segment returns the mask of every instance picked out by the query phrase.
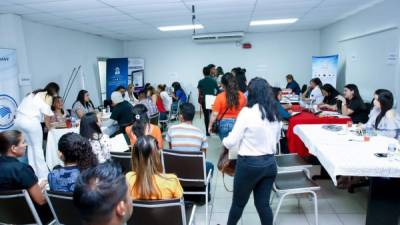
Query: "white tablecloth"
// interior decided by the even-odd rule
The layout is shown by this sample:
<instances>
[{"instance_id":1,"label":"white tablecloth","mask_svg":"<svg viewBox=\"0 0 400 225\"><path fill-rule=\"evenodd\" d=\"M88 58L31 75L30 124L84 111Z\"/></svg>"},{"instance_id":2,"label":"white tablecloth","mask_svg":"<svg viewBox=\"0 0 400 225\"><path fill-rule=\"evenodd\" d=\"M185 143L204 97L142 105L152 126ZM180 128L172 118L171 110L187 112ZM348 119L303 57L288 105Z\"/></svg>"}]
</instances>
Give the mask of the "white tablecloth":
<instances>
[{"instance_id":1,"label":"white tablecloth","mask_svg":"<svg viewBox=\"0 0 400 225\"><path fill-rule=\"evenodd\" d=\"M386 153L389 143L397 143L396 139L379 136L371 137L370 142L363 142L363 137L357 136L349 131L347 134L341 135L340 132L334 132L323 129L321 125L298 125L294 127L294 132L301 139L312 155L316 156L322 165L331 177L335 185L337 185L336 176L340 175L347 176L387 177L400 177L400 161L392 160L376 157L373 153ZM349 141L349 139L359 140L361 141Z\"/></svg>"},{"instance_id":2,"label":"white tablecloth","mask_svg":"<svg viewBox=\"0 0 400 225\"><path fill-rule=\"evenodd\" d=\"M51 170L57 165L63 165L63 162L59 159L58 152L58 142L62 135L63 135L70 132L79 133L79 127L75 127L73 128L54 129L50 129L48 133L46 148L46 162L50 170Z\"/></svg>"}]
</instances>

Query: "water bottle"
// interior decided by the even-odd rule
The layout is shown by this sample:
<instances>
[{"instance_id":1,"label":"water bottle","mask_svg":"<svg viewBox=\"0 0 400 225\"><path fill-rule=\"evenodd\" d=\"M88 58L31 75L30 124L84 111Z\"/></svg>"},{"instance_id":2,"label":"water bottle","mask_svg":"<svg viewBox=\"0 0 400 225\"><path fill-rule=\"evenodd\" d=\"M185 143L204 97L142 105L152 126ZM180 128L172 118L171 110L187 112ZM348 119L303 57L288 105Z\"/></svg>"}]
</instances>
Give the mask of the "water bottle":
<instances>
[{"instance_id":1,"label":"water bottle","mask_svg":"<svg viewBox=\"0 0 400 225\"><path fill-rule=\"evenodd\" d=\"M108 105L107 104L107 108L106 112L109 113L110 113L110 106Z\"/></svg>"},{"instance_id":2,"label":"water bottle","mask_svg":"<svg viewBox=\"0 0 400 225\"><path fill-rule=\"evenodd\" d=\"M366 135L369 137L373 136L373 130L374 130L372 126L371 125L367 125L366 128Z\"/></svg>"},{"instance_id":3,"label":"water bottle","mask_svg":"<svg viewBox=\"0 0 400 225\"><path fill-rule=\"evenodd\" d=\"M396 152L396 144L392 143L388 145L388 147L387 156L389 160L393 160Z\"/></svg>"},{"instance_id":4,"label":"water bottle","mask_svg":"<svg viewBox=\"0 0 400 225\"><path fill-rule=\"evenodd\" d=\"M76 118L75 117L71 117L71 125L72 127L76 127Z\"/></svg>"}]
</instances>

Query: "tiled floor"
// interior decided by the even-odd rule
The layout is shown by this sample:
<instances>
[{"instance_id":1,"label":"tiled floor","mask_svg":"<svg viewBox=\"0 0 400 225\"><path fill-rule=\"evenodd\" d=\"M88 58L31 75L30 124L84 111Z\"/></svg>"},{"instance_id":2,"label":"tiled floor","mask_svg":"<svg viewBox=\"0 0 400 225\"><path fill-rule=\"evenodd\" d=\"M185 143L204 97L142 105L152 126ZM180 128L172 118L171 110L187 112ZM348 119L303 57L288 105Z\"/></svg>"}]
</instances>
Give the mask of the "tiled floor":
<instances>
[{"instance_id":1,"label":"tiled floor","mask_svg":"<svg viewBox=\"0 0 400 225\"><path fill-rule=\"evenodd\" d=\"M362 188L356 189L356 193L352 194L348 193L347 190L340 190L335 187L331 180L320 180L316 182L322 187L318 194L319 225L361 225L365 224L366 203L367 200L368 188ZM314 225L314 210L313 201L306 196L298 196L299 202L296 197L289 197L283 203L278 217L277 224L284 225ZM212 200L209 207L210 217L210 225L222 225L226 224L232 198L232 193L225 190L221 174L217 170L212 180ZM245 209L241 221L237 224L250 225L256 225L261 224L251 196ZM221 143L218 136L214 135L209 138L209 147L207 159L211 161L216 165L221 149ZM196 224L201 225L205 224L205 205L198 208L196 215ZM229 177L225 177L225 181L228 187L231 188L233 179ZM203 122L197 117L195 121L196 126L204 128ZM272 204L272 208L274 212L278 201L276 197Z\"/></svg>"}]
</instances>

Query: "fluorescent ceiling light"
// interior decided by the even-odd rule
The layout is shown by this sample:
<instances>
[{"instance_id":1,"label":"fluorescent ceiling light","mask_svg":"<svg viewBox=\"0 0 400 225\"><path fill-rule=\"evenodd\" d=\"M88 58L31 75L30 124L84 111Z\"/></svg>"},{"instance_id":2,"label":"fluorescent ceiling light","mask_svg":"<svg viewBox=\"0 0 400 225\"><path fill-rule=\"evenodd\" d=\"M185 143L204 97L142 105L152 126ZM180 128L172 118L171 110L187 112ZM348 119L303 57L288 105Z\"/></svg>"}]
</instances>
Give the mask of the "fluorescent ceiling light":
<instances>
[{"instance_id":1,"label":"fluorescent ceiling light","mask_svg":"<svg viewBox=\"0 0 400 225\"><path fill-rule=\"evenodd\" d=\"M264 20L255 20L250 22L250 26L270 25L285 24L289 24L294 23L299 19L295 18L290 18L286 19L282 19Z\"/></svg>"},{"instance_id":2,"label":"fluorescent ceiling light","mask_svg":"<svg viewBox=\"0 0 400 225\"><path fill-rule=\"evenodd\" d=\"M189 30L198 29L202 29L204 28L203 25L199 24L194 24L196 25L185 25L169 26L165 26L159 27L157 28L161 31L167 32L165 31L174 31Z\"/></svg>"}]
</instances>

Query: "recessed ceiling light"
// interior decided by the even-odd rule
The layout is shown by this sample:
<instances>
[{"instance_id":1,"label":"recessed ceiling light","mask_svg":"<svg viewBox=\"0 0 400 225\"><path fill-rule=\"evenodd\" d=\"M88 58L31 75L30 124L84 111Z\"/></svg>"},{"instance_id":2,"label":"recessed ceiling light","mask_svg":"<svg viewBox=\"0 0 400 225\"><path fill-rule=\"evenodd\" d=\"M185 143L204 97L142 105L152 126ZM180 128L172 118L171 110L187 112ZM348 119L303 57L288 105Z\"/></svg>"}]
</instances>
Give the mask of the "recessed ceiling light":
<instances>
[{"instance_id":1,"label":"recessed ceiling light","mask_svg":"<svg viewBox=\"0 0 400 225\"><path fill-rule=\"evenodd\" d=\"M192 25L185 25L169 26L165 26L159 27L157 28L161 31L167 32L165 31L176 31L187 30L198 29L202 29L204 28L203 25L199 24L196 24Z\"/></svg>"},{"instance_id":2,"label":"recessed ceiling light","mask_svg":"<svg viewBox=\"0 0 400 225\"><path fill-rule=\"evenodd\" d=\"M297 18L290 18L286 19L282 19L264 20L255 20L250 22L250 26L270 25L285 24L295 23L298 19L299 18Z\"/></svg>"}]
</instances>

